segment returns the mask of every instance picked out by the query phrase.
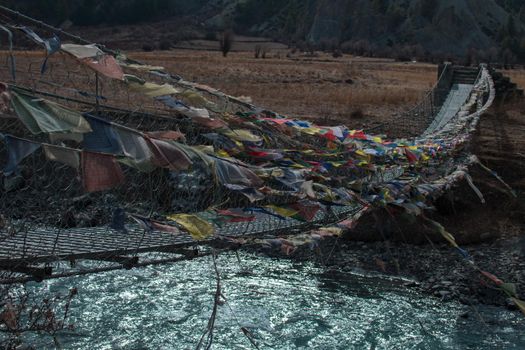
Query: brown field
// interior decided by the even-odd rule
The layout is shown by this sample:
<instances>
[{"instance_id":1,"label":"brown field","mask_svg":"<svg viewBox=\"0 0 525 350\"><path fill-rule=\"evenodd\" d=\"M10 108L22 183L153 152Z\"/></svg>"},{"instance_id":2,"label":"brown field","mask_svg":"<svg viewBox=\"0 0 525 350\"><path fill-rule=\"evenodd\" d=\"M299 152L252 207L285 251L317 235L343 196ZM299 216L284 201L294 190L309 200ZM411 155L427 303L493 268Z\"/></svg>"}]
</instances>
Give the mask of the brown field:
<instances>
[{"instance_id":1,"label":"brown field","mask_svg":"<svg viewBox=\"0 0 525 350\"><path fill-rule=\"evenodd\" d=\"M521 89L525 89L525 70L523 69L516 69L514 70L508 70L502 71L503 74L511 78L512 81L518 85Z\"/></svg>"},{"instance_id":2,"label":"brown field","mask_svg":"<svg viewBox=\"0 0 525 350\"><path fill-rule=\"evenodd\" d=\"M265 59L254 59L252 51L233 51L225 59L219 51L177 49L169 51L145 52L130 52L129 57L157 66L161 65L174 74L178 74L188 80L206 84L235 96L250 96L254 104L289 116L301 118L314 118L324 123L344 123L353 127L360 127L372 122L384 121L394 114L412 107L436 83L436 65L413 63L398 63L384 59L367 59L348 56L336 59L327 54L318 54L314 57L298 54L286 58L287 51L273 49ZM48 70L42 79L48 81L92 92L94 84L91 74L66 55L53 55L49 62ZM38 71L43 59L42 51L15 51L19 79L23 77L21 84L40 79ZM118 84L108 81L102 84L102 92L106 94L121 89ZM9 79L8 65L1 70L3 79ZM139 102L135 97L130 108L140 110ZM1 62L7 62L7 52L3 51L0 56ZM49 91L51 85L39 85L42 90ZM55 88L57 94L65 92ZM130 96L124 96L127 104Z\"/></svg>"},{"instance_id":3,"label":"brown field","mask_svg":"<svg viewBox=\"0 0 525 350\"><path fill-rule=\"evenodd\" d=\"M436 65L413 63L398 63L388 60L355 58L350 56L335 59L325 53L315 58L298 55L288 58L285 53L275 51L267 59L255 59L252 52L232 52L225 58L218 52L194 50L174 50L148 53L142 52L135 52L128 55L132 58L166 67L170 72L181 75L186 79L209 85L235 96L250 96L255 104L293 117L316 117L317 119L343 122L349 125L357 126L372 121L384 120L395 113L410 108L436 83Z\"/></svg>"},{"instance_id":4,"label":"brown field","mask_svg":"<svg viewBox=\"0 0 525 350\"><path fill-rule=\"evenodd\" d=\"M168 51L146 52L130 52L129 57L151 64L163 66L172 73L181 75L184 79L209 85L235 96L249 96L254 104L293 117L314 119L321 123L332 124L344 123L350 127L359 128L389 120L390 116L413 107L435 83L437 76L435 65L423 63L400 63L385 59L375 59L346 56L334 59L330 54L317 54L313 58L299 52L287 58L288 50L272 48L265 59L255 59L252 51L233 51L225 58L217 51L179 49ZM43 78L88 90L94 81L78 81L63 75L66 60L61 55L52 57L50 66L55 65ZM42 51L17 51L17 69L24 71L29 64L37 71L42 60ZM521 87L525 89L525 70L511 70L503 72ZM134 110L140 109L140 101L126 96L125 104L132 102ZM102 92L114 91L121 87L109 81ZM6 64L1 75L5 80L9 76ZM2 62L6 62L7 51L0 54ZM72 61L67 63L70 70Z\"/></svg>"}]
</instances>

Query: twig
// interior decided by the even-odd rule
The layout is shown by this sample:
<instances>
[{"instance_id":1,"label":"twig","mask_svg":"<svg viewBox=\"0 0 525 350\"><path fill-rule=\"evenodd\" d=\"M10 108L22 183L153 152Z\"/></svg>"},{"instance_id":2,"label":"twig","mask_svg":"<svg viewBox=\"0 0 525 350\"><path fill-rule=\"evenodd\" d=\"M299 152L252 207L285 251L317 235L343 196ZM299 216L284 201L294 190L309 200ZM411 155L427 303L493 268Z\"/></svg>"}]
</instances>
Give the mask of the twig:
<instances>
[{"instance_id":1,"label":"twig","mask_svg":"<svg viewBox=\"0 0 525 350\"><path fill-rule=\"evenodd\" d=\"M202 349L203 348L207 350L210 349L213 342L214 334L213 334L215 322L217 314L218 307L222 301L220 301L221 295L221 282L220 273L217 266L216 259L216 253L214 249L212 252L213 263L217 281L216 284L216 290L214 298L214 304L213 308L212 313L208 322L207 329L201 337L197 345L196 350ZM206 339L206 344L204 345L205 337Z\"/></svg>"}]
</instances>

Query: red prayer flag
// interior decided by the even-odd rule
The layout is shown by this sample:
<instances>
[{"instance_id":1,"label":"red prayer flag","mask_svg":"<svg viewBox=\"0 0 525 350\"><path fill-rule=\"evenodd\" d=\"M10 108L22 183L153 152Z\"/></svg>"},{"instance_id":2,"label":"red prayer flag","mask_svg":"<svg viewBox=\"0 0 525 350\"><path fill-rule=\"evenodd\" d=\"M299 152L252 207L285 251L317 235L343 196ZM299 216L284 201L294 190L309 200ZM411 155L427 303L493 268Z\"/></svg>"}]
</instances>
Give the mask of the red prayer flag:
<instances>
[{"instance_id":1,"label":"red prayer flag","mask_svg":"<svg viewBox=\"0 0 525 350\"><path fill-rule=\"evenodd\" d=\"M405 148L405 154L407 158L410 163L414 163L417 162L418 159L416 155L412 152Z\"/></svg>"},{"instance_id":2,"label":"red prayer flag","mask_svg":"<svg viewBox=\"0 0 525 350\"><path fill-rule=\"evenodd\" d=\"M180 230L177 227L164 224L154 221L151 220L150 223L153 229L166 233L179 234L180 234Z\"/></svg>"},{"instance_id":3,"label":"red prayer flag","mask_svg":"<svg viewBox=\"0 0 525 350\"><path fill-rule=\"evenodd\" d=\"M333 141L337 140L337 138L333 131L334 130L330 130L323 135L321 136L327 138L328 140Z\"/></svg>"},{"instance_id":4,"label":"red prayer flag","mask_svg":"<svg viewBox=\"0 0 525 350\"><path fill-rule=\"evenodd\" d=\"M261 158L266 157L271 154L270 153L262 151L248 151L247 154L252 156L254 157Z\"/></svg>"},{"instance_id":5,"label":"red prayer flag","mask_svg":"<svg viewBox=\"0 0 525 350\"><path fill-rule=\"evenodd\" d=\"M154 156L154 164L160 167L166 167L175 170L187 170L192 164L192 162L183 151L172 142L149 138L146 139Z\"/></svg>"},{"instance_id":6,"label":"red prayer flag","mask_svg":"<svg viewBox=\"0 0 525 350\"><path fill-rule=\"evenodd\" d=\"M242 213L238 213L230 210L221 210L217 209L216 211L218 215L224 216L228 218L227 222L233 223L238 222L251 222L255 220L255 216Z\"/></svg>"},{"instance_id":7,"label":"red prayer flag","mask_svg":"<svg viewBox=\"0 0 525 350\"><path fill-rule=\"evenodd\" d=\"M192 119L194 122L205 127L212 129L216 129L223 128L228 126L224 121L220 119L203 117L197 116L193 116Z\"/></svg>"},{"instance_id":8,"label":"red prayer flag","mask_svg":"<svg viewBox=\"0 0 525 350\"><path fill-rule=\"evenodd\" d=\"M185 140L185 135L181 132L168 130L170 131L162 131L146 132L146 136L147 135L152 138L163 140L174 141L181 139Z\"/></svg>"},{"instance_id":9,"label":"red prayer flag","mask_svg":"<svg viewBox=\"0 0 525 350\"><path fill-rule=\"evenodd\" d=\"M315 217L317 213L321 208L318 204L309 204L299 203L295 203L290 205L290 207L298 212L295 216L293 217L302 219L306 221L312 221Z\"/></svg>"},{"instance_id":10,"label":"red prayer flag","mask_svg":"<svg viewBox=\"0 0 525 350\"><path fill-rule=\"evenodd\" d=\"M92 57L86 58L79 60L94 70L104 75L105 76L113 79L122 80L124 79L124 74L121 68L113 56L105 54L100 57Z\"/></svg>"},{"instance_id":11,"label":"red prayer flag","mask_svg":"<svg viewBox=\"0 0 525 350\"><path fill-rule=\"evenodd\" d=\"M114 156L110 155L96 153L85 151L83 151L81 155L82 165L82 180L84 188L87 192L94 192L107 190L116 187L124 182L124 175L120 166L117 162Z\"/></svg>"},{"instance_id":12,"label":"red prayer flag","mask_svg":"<svg viewBox=\"0 0 525 350\"><path fill-rule=\"evenodd\" d=\"M365 140L367 139L366 135L363 131L359 130L360 131L356 131L352 134L349 134L349 138L364 140Z\"/></svg>"},{"instance_id":13,"label":"red prayer flag","mask_svg":"<svg viewBox=\"0 0 525 350\"><path fill-rule=\"evenodd\" d=\"M499 286L503 284L503 281L502 281L494 275L488 272L484 271L480 271L483 275L489 279L497 285Z\"/></svg>"}]
</instances>

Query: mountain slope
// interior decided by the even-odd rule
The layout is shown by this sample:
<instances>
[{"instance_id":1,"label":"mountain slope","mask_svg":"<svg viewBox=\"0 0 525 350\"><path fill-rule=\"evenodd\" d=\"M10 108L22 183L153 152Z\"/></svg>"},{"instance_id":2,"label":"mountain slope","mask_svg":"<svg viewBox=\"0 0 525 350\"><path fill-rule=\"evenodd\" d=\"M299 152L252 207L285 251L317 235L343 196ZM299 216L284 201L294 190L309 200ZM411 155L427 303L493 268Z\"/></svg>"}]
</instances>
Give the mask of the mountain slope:
<instances>
[{"instance_id":1,"label":"mountain slope","mask_svg":"<svg viewBox=\"0 0 525 350\"><path fill-rule=\"evenodd\" d=\"M425 49L431 52L441 51L460 55L465 53L469 48L484 49L499 47L509 23L510 14L494 0L357 0L353 1L331 0L303 1L290 0L280 2L280 7L271 18L266 18L261 21L256 17L250 18L250 10L240 8L239 22L242 28L260 34L281 37L288 35L292 38L302 38L317 43L328 40L337 42L367 40L373 45L382 46L401 44L419 44ZM518 15L510 21L516 39L521 39L525 30L525 25ZM253 7L259 7L263 0L253 0L248 2ZM293 32L290 32L290 21L298 20ZM254 23L250 28L242 27L243 23Z\"/></svg>"},{"instance_id":2,"label":"mountain slope","mask_svg":"<svg viewBox=\"0 0 525 350\"><path fill-rule=\"evenodd\" d=\"M143 25L157 21L172 21L204 33L233 26L238 33L272 37L278 40L293 43L307 43L329 47L343 44L376 54L387 54L402 47L417 46L418 50L434 54L463 56L472 48L486 53L490 51L499 58L515 56L525 61L525 2L521 0L196 0L192 1L182 0L58 0L54 1L6 0L6 4L58 25L67 18L77 25L97 25L110 26L126 24Z\"/></svg>"}]
</instances>

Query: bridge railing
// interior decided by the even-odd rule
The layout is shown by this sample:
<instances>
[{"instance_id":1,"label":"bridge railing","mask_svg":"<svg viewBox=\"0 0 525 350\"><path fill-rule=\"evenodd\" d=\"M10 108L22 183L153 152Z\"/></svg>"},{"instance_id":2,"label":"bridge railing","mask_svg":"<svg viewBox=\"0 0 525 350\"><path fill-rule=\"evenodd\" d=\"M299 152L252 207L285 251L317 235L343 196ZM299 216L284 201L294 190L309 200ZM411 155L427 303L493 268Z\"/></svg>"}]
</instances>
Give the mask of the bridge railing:
<instances>
[{"instance_id":1,"label":"bridge railing","mask_svg":"<svg viewBox=\"0 0 525 350\"><path fill-rule=\"evenodd\" d=\"M437 114L443 105L450 87L446 81L448 76L451 72L452 67L450 63L445 63L438 79L434 86L422 96L415 106L408 110L392 116L389 120L379 125L366 129L367 133L387 134L388 137L395 138L406 138L415 137L421 135L434 119Z\"/></svg>"}]
</instances>

